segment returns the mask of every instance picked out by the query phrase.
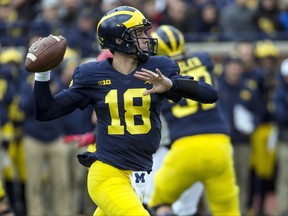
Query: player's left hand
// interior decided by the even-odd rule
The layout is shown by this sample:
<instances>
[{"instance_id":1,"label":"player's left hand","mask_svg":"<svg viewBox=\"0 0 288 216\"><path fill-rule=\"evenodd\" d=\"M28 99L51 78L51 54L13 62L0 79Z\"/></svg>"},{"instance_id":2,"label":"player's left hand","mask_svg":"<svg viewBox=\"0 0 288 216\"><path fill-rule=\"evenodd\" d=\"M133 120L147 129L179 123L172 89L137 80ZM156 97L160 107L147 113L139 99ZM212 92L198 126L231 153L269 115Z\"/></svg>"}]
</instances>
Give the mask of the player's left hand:
<instances>
[{"instance_id":1,"label":"player's left hand","mask_svg":"<svg viewBox=\"0 0 288 216\"><path fill-rule=\"evenodd\" d=\"M164 76L158 68L156 68L156 73L152 71L142 68L141 71L136 71L134 75L137 78L146 81L150 82L153 86L152 88L145 91L143 95L147 95L153 93L162 93L168 91L172 86L172 81L168 78Z\"/></svg>"}]
</instances>

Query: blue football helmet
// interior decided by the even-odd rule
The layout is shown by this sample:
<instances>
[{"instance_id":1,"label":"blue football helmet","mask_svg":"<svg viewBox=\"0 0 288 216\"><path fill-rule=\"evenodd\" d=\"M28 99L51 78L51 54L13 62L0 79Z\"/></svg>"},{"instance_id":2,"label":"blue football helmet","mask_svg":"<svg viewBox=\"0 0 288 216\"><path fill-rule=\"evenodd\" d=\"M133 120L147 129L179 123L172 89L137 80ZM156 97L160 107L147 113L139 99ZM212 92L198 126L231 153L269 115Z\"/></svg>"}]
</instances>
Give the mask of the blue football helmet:
<instances>
[{"instance_id":1,"label":"blue football helmet","mask_svg":"<svg viewBox=\"0 0 288 216\"><path fill-rule=\"evenodd\" d=\"M142 61L147 59L151 55L155 55L157 52L157 39L149 37L139 37L139 31L144 31L147 36L147 30L151 29L152 25L150 21L148 21L140 11L135 8L128 6L119 6L107 12L99 22L97 28L97 32L99 41L101 48L107 48L112 51L129 54L136 54L137 58ZM139 43L139 39L143 39L147 40L147 49L141 49ZM122 40L123 42L119 44L116 41L117 38Z\"/></svg>"},{"instance_id":2,"label":"blue football helmet","mask_svg":"<svg viewBox=\"0 0 288 216\"><path fill-rule=\"evenodd\" d=\"M162 25L158 27L155 31L151 32L151 36L158 39L158 55L164 55L174 59L182 58L182 57L184 53L184 45L185 43L184 36L181 31L174 27L170 25Z\"/></svg>"}]
</instances>

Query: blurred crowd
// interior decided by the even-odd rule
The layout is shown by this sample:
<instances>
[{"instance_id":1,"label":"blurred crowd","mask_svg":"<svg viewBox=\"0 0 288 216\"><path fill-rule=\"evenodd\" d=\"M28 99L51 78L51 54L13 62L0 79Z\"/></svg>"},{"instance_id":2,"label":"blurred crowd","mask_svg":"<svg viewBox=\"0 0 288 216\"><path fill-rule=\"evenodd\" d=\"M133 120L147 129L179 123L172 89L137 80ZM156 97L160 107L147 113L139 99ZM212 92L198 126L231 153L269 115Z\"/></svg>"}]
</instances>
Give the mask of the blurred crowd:
<instances>
[{"instance_id":1,"label":"blurred crowd","mask_svg":"<svg viewBox=\"0 0 288 216\"><path fill-rule=\"evenodd\" d=\"M268 38L272 39L283 40L287 37L288 23L288 4L287 0L175 0L85 0L0 0L0 44L3 46L25 46L31 34L47 35L51 33L56 34L61 34L69 39L70 45L77 49L85 57L93 55L98 51L97 43L94 39L96 27L99 20L105 12L114 7L121 5L130 5L140 9L147 18L153 23L154 27L163 24L170 24L176 27L184 33L187 42L200 41L228 41L245 38L256 39L261 39Z\"/></svg>"},{"instance_id":2,"label":"blurred crowd","mask_svg":"<svg viewBox=\"0 0 288 216\"><path fill-rule=\"evenodd\" d=\"M230 123L232 143L235 149L235 164L237 179L240 189L241 205L248 209L250 215L279 214L288 215L288 173L286 169L288 153L288 62L280 54L273 40L284 40L288 29L288 1L282 0L106 0L0 0L0 97L1 125L0 178L2 177L8 197L17 216L32 215L28 212L38 212L38 215L92 215L95 208L86 191L86 169L77 163L76 155L84 150L77 148L76 144L65 144L64 139L68 135L89 133L94 129L96 123L92 111L92 107L83 111L77 110L63 118L43 123L34 119L33 106L33 92L34 74L26 72L23 65L28 47L39 38L51 34L62 35L67 38L68 46L63 62L54 69L51 85L55 93L69 87L73 71L79 63L95 60L100 53L99 44L95 39L97 22L107 10L120 5L130 5L140 9L155 27L162 24L174 25L184 33L187 43L198 41L233 41L236 47L216 62L215 73L218 79L219 95L223 111ZM272 193L276 197L277 209L267 207L268 199Z\"/></svg>"}]
</instances>

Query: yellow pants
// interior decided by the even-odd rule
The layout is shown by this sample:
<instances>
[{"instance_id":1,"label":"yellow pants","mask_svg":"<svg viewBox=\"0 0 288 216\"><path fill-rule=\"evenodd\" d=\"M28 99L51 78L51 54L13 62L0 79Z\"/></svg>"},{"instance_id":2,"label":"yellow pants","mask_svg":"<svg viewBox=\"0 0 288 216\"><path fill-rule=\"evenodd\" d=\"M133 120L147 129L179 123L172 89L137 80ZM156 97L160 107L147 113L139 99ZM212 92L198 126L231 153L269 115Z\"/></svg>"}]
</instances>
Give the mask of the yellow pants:
<instances>
[{"instance_id":1,"label":"yellow pants","mask_svg":"<svg viewBox=\"0 0 288 216\"><path fill-rule=\"evenodd\" d=\"M14 180L17 175L19 177L18 178L21 183L25 183L26 181L27 176L26 169L26 165L24 155L23 144L23 140L16 141L14 136L16 132L15 128L11 122L7 122L2 128L2 132L3 140L5 140L9 141L8 153L10 160L8 165L7 163L3 171L5 180L10 181L10 182Z\"/></svg>"},{"instance_id":2,"label":"yellow pants","mask_svg":"<svg viewBox=\"0 0 288 216\"><path fill-rule=\"evenodd\" d=\"M268 149L268 140L274 125L272 124L266 123L268 124L261 124L255 131L251 136L251 142L252 146L251 155L251 166L254 168L257 175L262 178L269 179L273 176L275 166L276 158L276 148L272 149Z\"/></svg>"},{"instance_id":3,"label":"yellow pants","mask_svg":"<svg viewBox=\"0 0 288 216\"><path fill-rule=\"evenodd\" d=\"M121 170L100 161L96 161L90 166L88 174L88 191L91 198L95 203L98 207L95 212L94 216L106 215L110 215L141 216L149 216L148 210L146 211L131 184L130 177L132 171L125 170Z\"/></svg>"},{"instance_id":4,"label":"yellow pants","mask_svg":"<svg viewBox=\"0 0 288 216\"><path fill-rule=\"evenodd\" d=\"M0 181L0 199L4 197L5 196L5 192L1 179Z\"/></svg>"},{"instance_id":5,"label":"yellow pants","mask_svg":"<svg viewBox=\"0 0 288 216\"><path fill-rule=\"evenodd\" d=\"M18 175L19 180L21 183L25 183L27 178L26 167L25 159L24 154L24 149L23 142L21 139L20 143L15 142L14 140L10 142L8 150L9 157L11 160L9 165L5 167L4 172L5 179L12 182L16 175L17 177Z\"/></svg>"},{"instance_id":6,"label":"yellow pants","mask_svg":"<svg viewBox=\"0 0 288 216\"><path fill-rule=\"evenodd\" d=\"M217 134L206 134L204 135L196 135L182 138L174 142L171 149L166 156L161 168L155 174L155 183L152 198L149 204L150 207L156 206L160 204L171 204L175 202L184 191L197 181L201 181L204 185L210 208L213 215L224 216L236 216L240 215L238 194L239 190L236 181L233 162L233 152L229 137L225 135Z\"/></svg>"}]
</instances>

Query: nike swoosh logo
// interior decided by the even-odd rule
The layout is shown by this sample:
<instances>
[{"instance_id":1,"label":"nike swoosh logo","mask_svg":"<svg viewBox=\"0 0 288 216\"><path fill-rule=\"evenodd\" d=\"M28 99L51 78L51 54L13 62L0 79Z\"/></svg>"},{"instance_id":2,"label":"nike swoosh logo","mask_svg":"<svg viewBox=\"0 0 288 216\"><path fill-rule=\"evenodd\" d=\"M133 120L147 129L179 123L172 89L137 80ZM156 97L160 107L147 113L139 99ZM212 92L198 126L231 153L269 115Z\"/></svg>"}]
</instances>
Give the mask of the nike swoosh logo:
<instances>
[{"instance_id":1,"label":"nike swoosh logo","mask_svg":"<svg viewBox=\"0 0 288 216\"><path fill-rule=\"evenodd\" d=\"M39 40L34 43L31 47L31 50L35 52L37 51L40 46L41 40L40 38Z\"/></svg>"}]
</instances>

